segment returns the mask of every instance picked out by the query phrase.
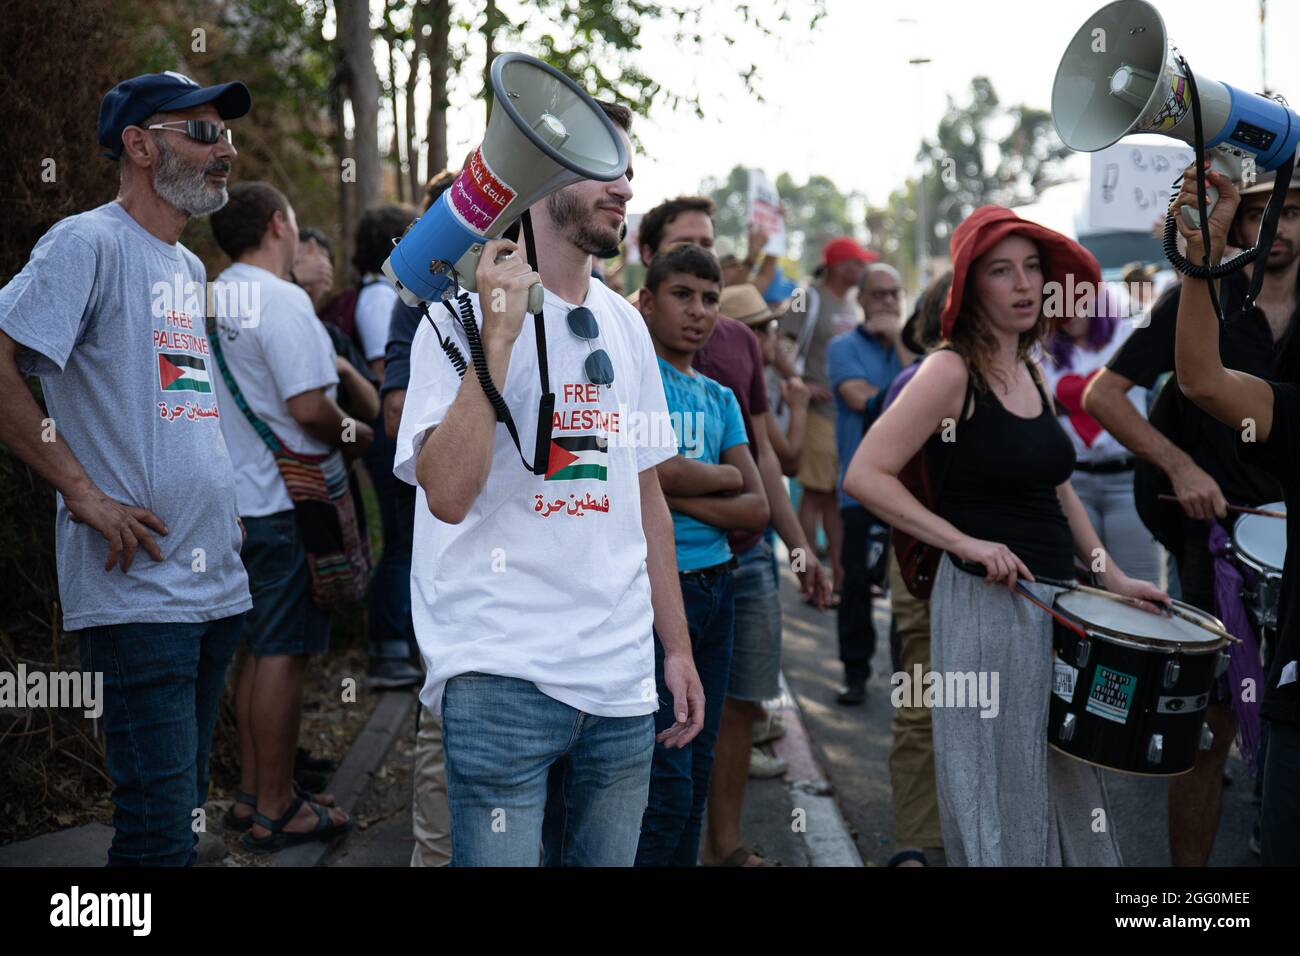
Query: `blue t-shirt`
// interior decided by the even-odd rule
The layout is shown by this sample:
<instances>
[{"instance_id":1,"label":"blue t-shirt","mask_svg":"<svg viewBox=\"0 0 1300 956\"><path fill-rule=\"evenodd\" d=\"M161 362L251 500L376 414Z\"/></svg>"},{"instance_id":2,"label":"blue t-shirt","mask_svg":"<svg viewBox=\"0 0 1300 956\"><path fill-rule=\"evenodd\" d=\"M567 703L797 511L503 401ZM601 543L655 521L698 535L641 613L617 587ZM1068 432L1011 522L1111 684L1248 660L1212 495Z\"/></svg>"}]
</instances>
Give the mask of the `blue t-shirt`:
<instances>
[{"instance_id":1,"label":"blue t-shirt","mask_svg":"<svg viewBox=\"0 0 1300 956\"><path fill-rule=\"evenodd\" d=\"M659 366L669 412L678 438L678 454L712 464L719 464L724 451L734 446L748 443L739 403L731 390L697 371L687 376L659 358ZM673 515L678 571L696 570L727 562L732 556L725 530L674 511Z\"/></svg>"},{"instance_id":2,"label":"blue t-shirt","mask_svg":"<svg viewBox=\"0 0 1300 956\"><path fill-rule=\"evenodd\" d=\"M859 326L834 338L828 348L828 376L835 396L836 414L835 432L839 466L838 492L841 507L861 507L860 503L843 492L844 475L862 437L864 421L862 412L851 409L840 394L838 385L850 379L863 379L879 390L886 390L901 367L896 351Z\"/></svg>"}]
</instances>

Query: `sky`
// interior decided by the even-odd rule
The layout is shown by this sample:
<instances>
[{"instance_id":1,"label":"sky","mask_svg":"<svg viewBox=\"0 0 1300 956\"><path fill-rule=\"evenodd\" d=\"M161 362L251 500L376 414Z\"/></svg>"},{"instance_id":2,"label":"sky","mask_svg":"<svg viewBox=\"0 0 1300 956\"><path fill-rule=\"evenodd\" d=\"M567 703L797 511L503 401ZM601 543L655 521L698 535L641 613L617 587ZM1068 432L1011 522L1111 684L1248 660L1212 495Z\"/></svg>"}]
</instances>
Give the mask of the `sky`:
<instances>
[{"instance_id":1,"label":"sky","mask_svg":"<svg viewBox=\"0 0 1300 956\"><path fill-rule=\"evenodd\" d=\"M931 136L951 97L964 102L972 76L988 75L1002 103L1048 108L1055 69L1069 40L1093 11L1103 5L1099 0L908 0L904 3L869 0L827 0L828 15L810 32L805 23L768 38L745 29L728 3L711 23L737 39L730 47L711 34L700 51L675 45L667 24L646 24L636 64L673 90L699 90L705 117L659 105L635 124L645 152L637 158L632 212L644 211L666 197L696 190L706 176L723 176L737 163L765 168L771 176L787 171L801 182L813 173L828 175L842 190L860 191L878 205L913 171L912 159L923 131ZM1195 72L1252 91L1262 88L1258 0L1156 0L1168 32ZM1300 36L1300 0L1267 0L1267 65L1269 85L1300 106L1300 57L1287 53L1286 39ZM484 116L471 88L453 92L449 128L450 156L461 156L481 138ZM736 74L757 63L763 103L748 94ZM1082 195L1082 184L1051 203L1065 210ZM1086 180L1087 156L1079 155L1070 168ZM929 57L928 65L911 66L908 59ZM755 10L764 8L766 0L750 0ZM533 16L521 3L516 15Z\"/></svg>"}]
</instances>

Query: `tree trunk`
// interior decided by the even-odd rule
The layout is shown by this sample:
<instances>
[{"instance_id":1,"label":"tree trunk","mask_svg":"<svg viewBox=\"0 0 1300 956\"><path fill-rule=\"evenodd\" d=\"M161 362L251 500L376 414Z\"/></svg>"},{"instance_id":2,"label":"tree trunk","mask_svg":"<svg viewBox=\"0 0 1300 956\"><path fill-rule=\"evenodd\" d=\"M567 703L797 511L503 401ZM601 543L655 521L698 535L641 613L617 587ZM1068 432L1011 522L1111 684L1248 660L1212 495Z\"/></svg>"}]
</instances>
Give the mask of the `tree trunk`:
<instances>
[{"instance_id":1,"label":"tree trunk","mask_svg":"<svg viewBox=\"0 0 1300 956\"><path fill-rule=\"evenodd\" d=\"M427 54L430 70L430 89L431 101L426 127L426 141L427 151L425 181L448 167L446 111L449 62L450 0L433 0L430 4L430 21L432 30L428 40Z\"/></svg>"},{"instance_id":2,"label":"tree trunk","mask_svg":"<svg viewBox=\"0 0 1300 956\"><path fill-rule=\"evenodd\" d=\"M421 201L421 185L419 175L419 156L415 130L416 126L415 94L418 83L421 59L428 39L422 35L422 21L417 12L412 16L414 42L408 62L408 74L405 86L405 135L404 142L407 159L407 179L410 202L418 207Z\"/></svg>"},{"instance_id":3,"label":"tree trunk","mask_svg":"<svg viewBox=\"0 0 1300 956\"><path fill-rule=\"evenodd\" d=\"M384 34L387 56L389 87L389 96L393 127L390 149L390 157L394 172L398 202L402 203L406 202L405 189L405 181L401 167L402 158L401 153L402 131L401 115L399 111L398 90L395 73L394 36L392 30L386 30Z\"/></svg>"},{"instance_id":4,"label":"tree trunk","mask_svg":"<svg viewBox=\"0 0 1300 956\"><path fill-rule=\"evenodd\" d=\"M491 67L495 57L494 40L500 17L495 0L486 0L485 7L485 17L482 31L485 42L485 59L483 79L483 97L485 105L485 126L490 119L493 102L493 89L491 81Z\"/></svg>"},{"instance_id":5,"label":"tree trunk","mask_svg":"<svg viewBox=\"0 0 1300 956\"><path fill-rule=\"evenodd\" d=\"M333 125L331 144L335 158L335 174L338 178L339 188L338 218L337 222L340 254L335 262L350 263L357 218L351 202L355 184L346 181L342 175L343 163L348 156L348 142L345 136L344 104L346 97L346 69L340 52L335 51L336 65L330 88L330 113Z\"/></svg>"},{"instance_id":6,"label":"tree trunk","mask_svg":"<svg viewBox=\"0 0 1300 956\"><path fill-rule=\"evenodd\" d=\"M379 202L381 198L381 156L378 142L379 82L373 59L373 38L369 23L369 6L367 0L334 0L337 29L337 42L342 52L347 71L348 97L351 103L354 127L352 140L347 145L354 163L355 182L345 184L351 186L351 207L356 217ZM352 238L350 234L345 237L350 244Z\"/></svg>"}]
</instances>

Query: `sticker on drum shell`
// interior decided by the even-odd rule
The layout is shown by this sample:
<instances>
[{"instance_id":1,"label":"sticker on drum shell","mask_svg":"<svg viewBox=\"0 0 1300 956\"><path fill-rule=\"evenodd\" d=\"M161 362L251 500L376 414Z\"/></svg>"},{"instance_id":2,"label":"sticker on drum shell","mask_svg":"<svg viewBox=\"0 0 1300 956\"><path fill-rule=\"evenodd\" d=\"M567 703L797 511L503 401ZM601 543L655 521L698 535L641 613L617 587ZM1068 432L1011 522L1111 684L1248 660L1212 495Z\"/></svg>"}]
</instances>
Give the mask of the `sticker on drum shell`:
<instances>
[{"instance_id":1,"label":"sticker on drum shell","mask_svg":"<svg viewBox=\"0 0 1300 956\"><path fill-rule=\"evenodd\" d=\"M1196 712L1207 708L1209 693L1203 693L1198 695L1188 696L1163 696L1158 698L1156 712L1171 714Z\"/></svg>"},{"instance_id":2,"label":"sticker on drum shell","mask_svg":"<svg viewBox=\"0 0 1300 956\"><path fill-rule=\"evenodd\" d=\"M1087 712L1111 721L1122 724L1126 723L1134 698L1137 681L1136 677L1101 665L1095 669L1085 708Z\"/></svg>"},{"instance_id":3,"label":"sticker on drum shell","mask_svg":"<svg viewBox=\"0 0 1300 956\"><path fill-rule=\"evenodd\" d=\"M1073 701L1074 694L1077 681L1078 669L1057 657L1053 658L1053 693L1068 703Z\"/></svg>"}]
</instances>

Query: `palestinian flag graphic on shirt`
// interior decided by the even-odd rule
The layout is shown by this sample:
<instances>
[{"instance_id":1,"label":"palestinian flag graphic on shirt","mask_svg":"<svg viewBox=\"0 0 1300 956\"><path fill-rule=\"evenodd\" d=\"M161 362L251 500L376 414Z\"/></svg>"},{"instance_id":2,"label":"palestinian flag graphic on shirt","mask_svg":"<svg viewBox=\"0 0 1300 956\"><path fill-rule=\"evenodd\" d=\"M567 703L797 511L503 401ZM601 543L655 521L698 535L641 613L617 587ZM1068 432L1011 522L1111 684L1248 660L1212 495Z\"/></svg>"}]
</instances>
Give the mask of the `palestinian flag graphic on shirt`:
<instances>
[{"instance_id":1,"label":"palestinian flag graphic on shirt","mask_svg":"<svg viewBox=\"0 0 1300 956\"><path fill-rule=\"evenodd\" d=\"M158 353L159 378L161 390L170 392L189 391L204 393L212 393L212 387L204 360L198 357L184 354L174 354Z\"/></svg>"},{"instance_id":2,"label":"palestinian flag graphic on shirt","mask_svg":"<svg viewBox=\"0 0 1300 956\"><path fill-rule=\"evenodd\" d=\"M607 463L608 459L607 440L598 439L595 435L577 435L553 438L545 477L545 481L586 479L607 480Z\"/></svg>"}]
</instances>

